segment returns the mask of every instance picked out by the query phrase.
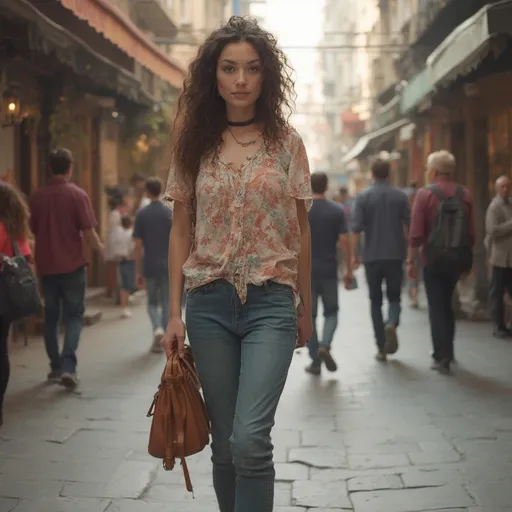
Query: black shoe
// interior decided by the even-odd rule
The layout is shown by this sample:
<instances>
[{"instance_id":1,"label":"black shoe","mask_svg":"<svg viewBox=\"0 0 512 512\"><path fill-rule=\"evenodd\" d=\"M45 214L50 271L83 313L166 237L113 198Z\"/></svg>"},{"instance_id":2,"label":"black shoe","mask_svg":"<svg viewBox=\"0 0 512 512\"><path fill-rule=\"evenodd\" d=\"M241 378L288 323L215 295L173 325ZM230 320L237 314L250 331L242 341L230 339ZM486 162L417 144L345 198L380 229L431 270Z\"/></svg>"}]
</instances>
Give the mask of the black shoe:
<instances>
[{"instance_id":1,"label":"black shoe","mask_svg":"<svg viewBox=\"0 0 512 512\"><path fill-rule=\"evenodd\" d=\"M62 375L61 371L53 370L47 375L47 379L48 383L57 384L61 382Z\"/></svg>"},{"instance_id":2,"label":"black shoe","mask_svg":"<svg viewBox=\"0 0 512 512\"><path fill-rule=\"evenodd\" d=\"M311 364L305 368L305 371L310 374L316 376L320 376L321 372L321 366L317 364L313 364L314 363Z\"/></svg>"},{"instance_id":3,"label":"black shoe","mask_svg":"<svg viewBox=\"0 0 512 512\"><path fill-rule=\"evenodd\" d=\"M505 328L496 328L493 333L493 336L499 339L503 339L510 338L512 337L512 332Z\"/></svg>"},{"instance_id":4,"label":"black shoe","mask_svg":"<svg viewBox=\"0 0 512 512\"><path fill-rule=\"evenodd\" d=\"M329 348L324 346L320 346L317 352L317 357L324 363L326 367L329 372L336 372L338 368L336 363L332 356Z\"/></svg>"},{"instance_id":5,"label":"black shoe","mask_svg":"<svg viewBox=\"0 0 512 512\"><path fill-rule=\"evenodd\" d=\"M79 381L75 373L63 373L62 376L60 383L67 389L71 391L76 389L79 384Z\"/></svg>"}]
</instances>

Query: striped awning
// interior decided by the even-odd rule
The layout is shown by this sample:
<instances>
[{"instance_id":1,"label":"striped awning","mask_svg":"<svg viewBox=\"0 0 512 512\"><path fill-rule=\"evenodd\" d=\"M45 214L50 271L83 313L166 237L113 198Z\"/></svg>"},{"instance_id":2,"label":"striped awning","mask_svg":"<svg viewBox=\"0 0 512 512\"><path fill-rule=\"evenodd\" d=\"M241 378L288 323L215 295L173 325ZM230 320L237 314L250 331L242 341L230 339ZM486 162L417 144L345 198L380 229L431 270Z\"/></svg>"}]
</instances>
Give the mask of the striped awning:
<instances>
[{"instance_id":1,"label":"striped awning","mask_svg":"<svg viewBox=\"0 0 512 512\"><path fill-rule=\"evenodd\" d=\"M503 0L493 4L488 4L454 30L427 59L427 69L434 86L444 85L456 79L460 76L467 74L477 67L488 54L494 39L500 35L512 36L512 0Z\"/></svg>"},{"instance_id":2,"label":"striped awning","mask_svg":"<svg viewBox=\"0 0 512 512\"><path fill-rule=\"evenodd\" d=\"M176 62L156 45L118 8L109 0L59 0L63 6L72 11L76 16L85 21L92 27L106 38L116 45L128 55L142 65L177 89L181 89L186 71Z\"/></svg>"},{"instance_id":3,"label":"striped awning","mask_svg":"<svg viewBox=\"0 0 512 512\"><path fill-rule=\"evenodd\" d=\"M369 150L373 149L385 140L391 137L395 134L404 126L410 124L410 120L405 118L388 125L382 128L369 133L361 137L351 149L345 154L341 160L343 164L347 164Z\"/></svg>"}]
</instances>

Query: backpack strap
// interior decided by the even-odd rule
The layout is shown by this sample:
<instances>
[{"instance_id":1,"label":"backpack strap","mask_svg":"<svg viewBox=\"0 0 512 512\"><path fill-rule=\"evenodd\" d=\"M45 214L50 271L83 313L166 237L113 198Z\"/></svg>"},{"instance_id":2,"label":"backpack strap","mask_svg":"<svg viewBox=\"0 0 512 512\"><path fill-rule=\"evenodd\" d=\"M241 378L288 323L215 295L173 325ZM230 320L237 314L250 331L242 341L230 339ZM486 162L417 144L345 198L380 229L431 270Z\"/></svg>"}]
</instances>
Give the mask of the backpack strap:
<instances>
[{"instance_id":1,"label":"backpack strap","mask_svg":"<svg viewBox=\"0 0 512 512\"><path fill-rule=\"evenodd\" d=\"M454 196L458 201L462 201L463 197L464 190L462 186L460 185L458 185L456 192Z\"/></svg>"},{"instance_id":2,"label":"backpack strap","mask_svg":"<svg viewBox=\"0 0 512 512\"><path fill-rule=\"evenodd\" d=\"M432 185L428 185L424 188L426 188L432 192L440 201L444 201L447 197L446 196L439 187L434 184L430 184Z\"/></svg>"}]
</instances>

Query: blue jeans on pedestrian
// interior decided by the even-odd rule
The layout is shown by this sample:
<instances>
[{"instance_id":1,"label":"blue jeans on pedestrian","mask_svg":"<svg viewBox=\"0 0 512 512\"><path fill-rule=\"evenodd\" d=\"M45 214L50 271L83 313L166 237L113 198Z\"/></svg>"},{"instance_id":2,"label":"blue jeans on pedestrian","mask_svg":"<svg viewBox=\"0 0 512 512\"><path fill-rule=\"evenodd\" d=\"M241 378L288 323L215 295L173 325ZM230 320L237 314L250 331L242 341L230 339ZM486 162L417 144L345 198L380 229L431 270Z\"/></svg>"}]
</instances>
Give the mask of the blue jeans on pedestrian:
<instances>
[{"instance_id":1,"label":"blue jeans on pedestrian","mask_svg":"<svg viewBox=\"0 0 512 512\"><path fill-rule=\"evenodd\" d=\"M338 294L338 281L337 276L333 278L323 279L318 279L312 278L311 282L312 302L313 332L312 336L308 342L308 347L310 356L314 365L320 366L321 362L317 354L319 346L324 346L330 349L332 342L338 323L338 313L339 309ZM323 334L321 340L319 339L316 324L318 308L318 300L321 299L324 313L324 325Z\"/></svg>"},{"instance_id":2,"label":"blue jeans on pedestrian","mask_svg":"<svg viewBox=\"0 0 512 512\"><path fill-rule=\"evenodd\" d=\"M42 277L42 281L44 301L44 338L46 350L50 361L51 371L59 373L75 373L77 364L76 352L78 347L83 324L83 319L85 308L86 284L86 267L81 267L69 273L48 275ZM61 312L65 330L64 342L62 352L59 351L59 332Z\"/></svg>"},{"instance_id":3,"label":"blue jeans on pedestrian","mask_svg":"<svg viewBox=\"0 0 512 512\"><path fill-rule=\"evenodd\" d=\"M371 305L371 314L376 341L379 350L384 350L385 342L385 325L382 312L383 295L382 290L382 285L385 281L386 287L386 293L389 305L388 310L388 317L386 323L393 326L398 327L400 321L401 307L401 294L404 274L403 269L403 262L400 260L383 260L365 263L365 268Z\"/></svg>"},{"instance_id":4,"label":"blue jeans on pedestrian","mask_svg":"<svg viewBox=\"0 0 512 512\"><path fill-rule=\"evenodd\" d=\"M275 472L273 461L273 447L270 436L276 411L287 377L296 344L297 318L293 291L290 287L270 281L262 286L249 285L246 303L242 304L233 286L224 279L190 290L187 296L186 311L187 329L212 426L212 447L213 481L220 512L273 512Z\"/></svg>"},{"instance_id":5,"label":"blue jeans on pedestrian","mask_svg":"<svg viewBox=\"0 0 512 512\"><path fill-rule=\"evenodd\" d=\"M168 273L164 272L160 276L154 277L145 277L147 296L147 309L151 321L153 332L158 329L166 330L169 319L169 280Z\"/></svg>"}]
</instances>

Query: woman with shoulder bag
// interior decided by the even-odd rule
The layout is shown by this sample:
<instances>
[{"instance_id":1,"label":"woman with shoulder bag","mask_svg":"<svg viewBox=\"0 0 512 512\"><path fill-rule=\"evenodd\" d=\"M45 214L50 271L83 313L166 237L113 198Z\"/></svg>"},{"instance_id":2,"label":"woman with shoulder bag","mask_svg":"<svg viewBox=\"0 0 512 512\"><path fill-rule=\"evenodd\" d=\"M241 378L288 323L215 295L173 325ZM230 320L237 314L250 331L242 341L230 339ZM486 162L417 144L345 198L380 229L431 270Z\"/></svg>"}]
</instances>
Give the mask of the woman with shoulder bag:
<instances>
[{"instance_id":1,"label":"woman with shoulder bag","mask_svg":"<svg viewBox=\"0 0 512 512\"><path fill-rule=\"evenodd\" d=\"M26 203L19 192L10 185L4 182L0 182L0 268L5 257L9 258L13 256L13 242L17 243L19 250L24 257L31 261L32 255L28 239L29 235L28 221L29 217L29 211ZM3 422L3 402L9 379L10 369L8 354L8 338L10 326L10 321L0 313L0 426Z\"/></svg>"},{"instance_id":2,"label":"woman with shoulder bag","mask_svg":"<svg viewBox=\"0 0 512 512\"><path fill-rule=\"evenodd\" d=\"M287 61L275 38L250 19L233 17L225 26L213 32L202 46L192 64L181 95L174 133L172 163L164 200L175 201L169 253L171 306L169 323L162 344L168 356L175 345L182 349L185 341L185 327L182 317L182 294L184 284L187 291L186 310L187 330L212 426L213 481L220 512L273 512L275 474L270 433L295 348L304 345L312 333L310 274L311 241L307 213L312 201L309 166L305 148L300 136L288 123L284 110L291 105L293 86Z\"/></svg>"}]
</instances>

